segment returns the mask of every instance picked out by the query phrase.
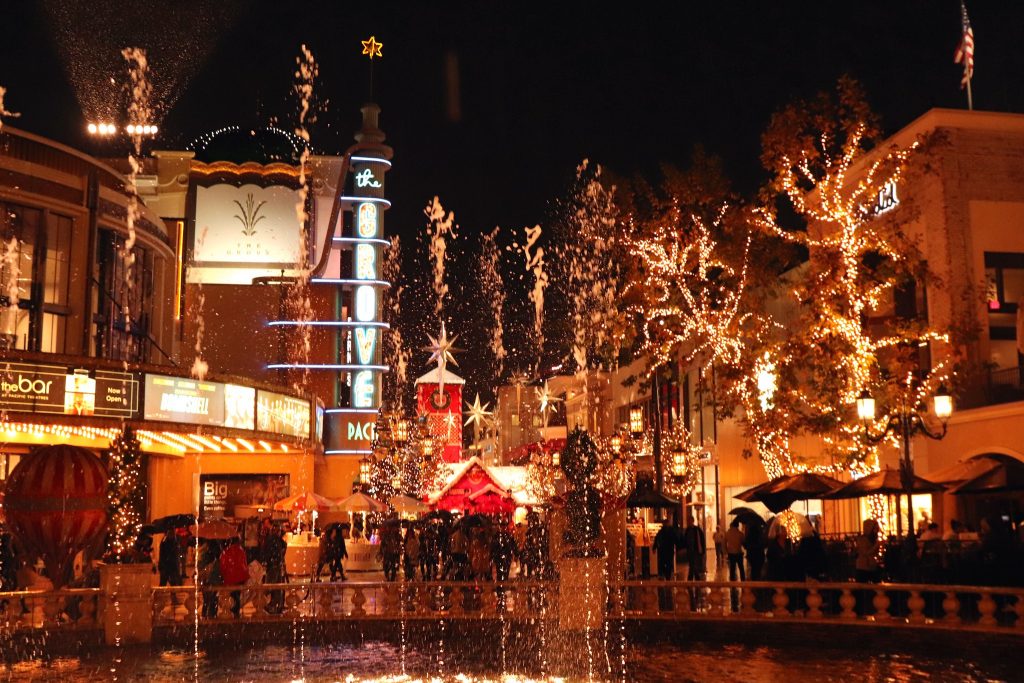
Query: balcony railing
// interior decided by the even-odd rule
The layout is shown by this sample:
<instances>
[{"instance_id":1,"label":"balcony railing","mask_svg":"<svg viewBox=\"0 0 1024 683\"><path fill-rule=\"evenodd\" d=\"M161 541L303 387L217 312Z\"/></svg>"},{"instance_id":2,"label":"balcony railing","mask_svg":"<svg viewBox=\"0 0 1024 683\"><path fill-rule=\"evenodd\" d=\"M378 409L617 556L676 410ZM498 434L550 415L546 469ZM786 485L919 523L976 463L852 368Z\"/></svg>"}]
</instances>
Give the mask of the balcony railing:
<instances>
[{"instance_id":1,"label":"balcony railing","mask_svg":"<svg viewBox=\"0 0 1024 683\"><path fill-rule=\"evenodd\" d=\"M957 399L957 409L967 409L1002 404L1018 401L1024 401L1024 367L1009 368L989 371L968 378L963 389Z\"/></svg>"}]
</instances>

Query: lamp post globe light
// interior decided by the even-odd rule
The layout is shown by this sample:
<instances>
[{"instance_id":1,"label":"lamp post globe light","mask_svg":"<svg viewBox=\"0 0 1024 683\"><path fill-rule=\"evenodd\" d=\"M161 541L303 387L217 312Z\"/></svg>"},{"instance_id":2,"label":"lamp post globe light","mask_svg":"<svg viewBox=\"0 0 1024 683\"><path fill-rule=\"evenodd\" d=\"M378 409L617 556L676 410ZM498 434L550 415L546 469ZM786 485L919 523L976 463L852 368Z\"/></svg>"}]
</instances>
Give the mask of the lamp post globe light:
<instances>
[{"instance_id":1,"label":"lamp post globe light","mask_svg":"<svg viewBox=\"0 0 1024 683\"><path fill-rule=\"evenodd\" d=\"M908 499L908 515L910 522L909 534L914 534L913 490L914 468L910 450L911 439L918 433L934 440L941 440L947 435L948 421L953 411L953 398L943 383L936 391L932 398L932 411L941 424L941 430L935 430L929 426L925 420L928 410L923 403L912 404L907 400L893 407L883 416L886 420L884 428L878 433L872 433L870 424L876 419L876 402L866 387L856 399L857 415L863 425L865 439L871 443L878 443L891 434L899 434L902 442L902 455L900 465L901 480ZM902 536L902 515L897 515L897 534Z\"/></svg>"}]
</instances>

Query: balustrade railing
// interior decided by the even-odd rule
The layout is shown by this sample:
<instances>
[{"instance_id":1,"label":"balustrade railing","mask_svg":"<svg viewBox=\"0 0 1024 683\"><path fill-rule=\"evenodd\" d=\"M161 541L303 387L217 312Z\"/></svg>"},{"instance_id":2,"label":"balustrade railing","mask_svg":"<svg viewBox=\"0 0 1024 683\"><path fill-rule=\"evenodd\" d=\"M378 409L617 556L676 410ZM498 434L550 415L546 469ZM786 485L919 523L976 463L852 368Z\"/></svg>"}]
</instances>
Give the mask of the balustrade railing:
<instances>
[{"instance_id":1,"label":"balustrade railing","mask_svg":"<svg viewBox=\"0 0 1024 683\"><path fill-rule=\"evenodd\" d=\"M87 589L66 589L43 592L31 591L0 592L0 634L26 630L47 629L90 629L99 627L99 607L103 590L95 588Z\"/></svg>"},{"instance_id":2,"label":"balustrade railing","mask_svg":"<svg viewBox=\"0 0 1024 683\"><path fill-rule=\"evenodd\" d=\"M677 620L700 619L751 620L766 622L819 622L928 628L974 629L1024 635L1024 588L997 588L925 584L879 584L794 582L654 581L613 582L607 586L606 616L612 620ZM396 582L292 583L243 586L160 587L152 589L152 622L154 626L177 626L195 623L197 613L201 624L288 621L491 619L527 620L557 618L559 607L558 582L513 581L505 582ZM69 589L47 592L0 592L0 636L28 630L80 630L100 628L105 599L102 589Z\"/></svg>"},{"instance_id":3,"label":"balustrade railing","mask_svg":"<svg viewBox=\"0 0 1024 683\"><path fill-rule=\"evenodd\" d=\"M485 618L534 619L556 608L557 583L512 581L503 583L447 582L356 582L334 583L323 582L268 584L238 587L168 587L154 588L154 625L167 625L194 620L197 609L203 621L290 621L295 619L328 620L357 619L462 619Z\"/></svg>"},{"instance_id":4,"label":"balustrade railing","mask_svg":"<svg viewBox=\"0 0 1024 683\"><path fill-rule=\"evenodd\" d=\"M1024 589L924 584L890 584L787 582L692 582L633 581L611 584L608 616L613 619L666 619L711 618L858 623L873 625L989 629L1024 634Z\"/></svg>"}]
</instances>

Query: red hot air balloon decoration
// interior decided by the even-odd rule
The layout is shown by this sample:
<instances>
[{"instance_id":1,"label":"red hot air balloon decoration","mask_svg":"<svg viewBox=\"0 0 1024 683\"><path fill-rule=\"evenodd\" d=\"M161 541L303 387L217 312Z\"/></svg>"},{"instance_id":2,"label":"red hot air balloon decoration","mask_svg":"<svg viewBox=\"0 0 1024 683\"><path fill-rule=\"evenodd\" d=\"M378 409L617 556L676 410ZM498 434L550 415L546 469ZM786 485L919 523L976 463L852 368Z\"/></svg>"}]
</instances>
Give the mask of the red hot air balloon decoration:
<instances>
[{"instance_id":1,"label":"red hot air balloon decoration","mask_svg":"<svg viewBox=\"0 0 1024 683\"><path fill-rule=\"evenodd\" d=\"M55 587L63 586L70 576L72 564L77 553L95 544L104 532L108 521L106 491L108 476L107 469L93 453L83 448L64 445L40 447L21 459L8 478L4 503L6 516L16 537L40 555Z\"/></svg>"}]
</instances>

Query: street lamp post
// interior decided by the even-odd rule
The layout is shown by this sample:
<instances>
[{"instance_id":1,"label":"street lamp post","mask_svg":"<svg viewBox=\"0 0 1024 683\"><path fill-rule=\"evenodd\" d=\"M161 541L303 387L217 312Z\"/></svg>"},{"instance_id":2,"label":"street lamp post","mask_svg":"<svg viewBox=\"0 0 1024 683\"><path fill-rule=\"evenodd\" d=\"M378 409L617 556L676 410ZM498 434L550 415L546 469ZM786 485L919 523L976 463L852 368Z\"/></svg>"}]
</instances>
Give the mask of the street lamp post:
<instances>
[{"instance_id":1,"label":"street lamp post","mask_svg":"<svg viewBox=\"0 0 1024 683\"><path fill-rule=\"evenodd\" d=\"M856 401L858 417L863 422L865 438L871 443L878 443L894 432L900 435L903 449L900 467L901 482L908 499L908 512L910 523L909 533L913 534L914 517L912 496L913 490L914 468L910 453L911 439L918 433L934 440L941 440L947 434L948 420L953 411L953 400L945 386L941 385L933 397L933 411L941 424L941 431L933 431L924 420L927 410L923 404L912 405L907 401L901 402L896 411L888 413L885 427L879 434L872 434L868 425L875 419L876 410L875 400L867 389L863 390ZM902 536L902 516L897 513L897 534Z\"/></svg>"}]
</instances>

